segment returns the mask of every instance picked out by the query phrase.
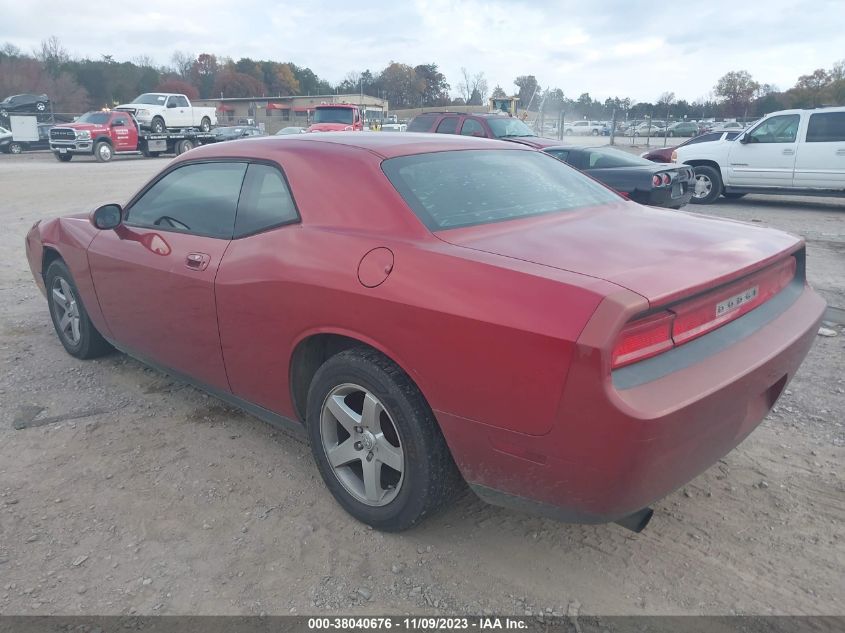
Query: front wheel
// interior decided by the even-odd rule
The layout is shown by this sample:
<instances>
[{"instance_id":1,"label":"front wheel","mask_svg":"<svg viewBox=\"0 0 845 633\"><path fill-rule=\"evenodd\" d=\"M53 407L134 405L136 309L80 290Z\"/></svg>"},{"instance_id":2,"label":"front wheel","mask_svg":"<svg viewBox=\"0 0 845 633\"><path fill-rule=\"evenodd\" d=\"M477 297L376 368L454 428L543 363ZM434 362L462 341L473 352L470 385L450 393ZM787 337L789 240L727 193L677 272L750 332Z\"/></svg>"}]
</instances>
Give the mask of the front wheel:
<instances>
[{"instance_id":1,"label":"front wheel","mask_svg":"<svg viewBox=\"0 0 845 633\"><path fill-rule=\"evenodd\" d=\"M598 136L599 134L599 130L595 129L591 131L593 136Z\"/></svg>"},{"instance_id":2,"label":"front wheel","mask_svg":"<svg viewBox=\"0 0 845 633\"><path fill-rule=\"evenodd\" d=\"M715 201L721 195L722 187L722 182L720 174L718 170L711 166L704 165L694 167L694 187L691 202L698 204L709 204Z\"/></svg>"},{"instance_id":3,"label":"front wheel","mask_svg":"<svg viewBox=\"0 0 845 633\"><path fill-rule=\"evenodd\" d=\"M57 259L50 264L45 275L48 302L51 318L59 338L68 353L79 359L89 359L101 356L111 351L112 347L100 334L91 322L83 305L78 291L68 268L62 260Z\"/></svg>"},{"instance_id":4,"label":"front wheel","mask_svg":"<svg viewBox=\"0 0 845 633\"><path fill-rule=\"evenodd\" d=\"M93 152L95 159L100 162L108 162L112 159L113 153L111 145L104 141L99 141L94 145Z\"/></svg>"},{"instance_id":5,"label":"front wheel","mask_svg":"<svg viewBox=\"0 0 845 633\"><path fill-rule=\"evenodd\" d=\"M316 373L309 389L306 422L312 452L325 484L339 504L355 518L378 529L394 532L408 528L443 505L457 489L461 480L432 411L415 385L399 367L375 350L361 348L344 351L326 361Z\"/></svg>"},{"instance_id":6,"label":"front wheel","mask_svg":"<svg viewBox=\"0 0 845 633\"><path fill-rule=\"evenodd\" d=\"M152 120L150 128L152 132L157 134L164 133L166 129L164 120L160 117L156 117Z\"/></svg>"},{"instance_id":7,"label":"front wheel","mask_svg":"<svg viewBox=\"0 0 845 633\"><path fill-rule=\"evenodd\" d=\"M211 127L211 122L209 118L207 117L203 117L202 121L201 119L200 129L203 133L207 133L210 131Z\"/></svg>"}]
</instances>

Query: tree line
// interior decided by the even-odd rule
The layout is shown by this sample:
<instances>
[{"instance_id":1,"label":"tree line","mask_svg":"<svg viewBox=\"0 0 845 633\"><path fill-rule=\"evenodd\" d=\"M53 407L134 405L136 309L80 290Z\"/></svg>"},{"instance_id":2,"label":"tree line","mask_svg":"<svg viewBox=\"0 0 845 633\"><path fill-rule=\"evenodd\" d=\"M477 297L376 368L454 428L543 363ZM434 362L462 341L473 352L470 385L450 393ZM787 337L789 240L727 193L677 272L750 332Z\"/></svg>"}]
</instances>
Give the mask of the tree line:
<instances>
[{"instance_id":1,"label":"tree line","mask_svg":"<svg viewBox=\"0 0 845 633\"><path fill-rule=\"evenodd\" d=\"M746 70L727 72L706 95L692 101L676 98L673 92L664 92L653 102L640 102L621 96L598 100L585 91L576 98L568 96L560 87L542 87L534 74L520 75L513 80L514 92L497 85L491 91L484 73L461 68L455 91L435 63L413 65L392 61L380 71L367 70L350 72L334 86L308 68L289 62L220 57L210 53L174 52L168 65L161 66L145 55L129 61L117 61L109 54L97 59L73 59L56 37L51 37L29 54L10 44L0 47L0 97L25 92L49 94L55 112L81 112L91 108L107 107L129 101L141 93L156 91L185 93L189 98L250 97L362 93L387 99L392 109L462 105L486 106L488 97L518 96L521 109L553 116L607 120L615 114L618 119L651 116L656 118L693 119L720 117L754 118L779 109L845 104L845 60L800 77L794 86L785 90L755 80Z\"/></svg>"}]
</instances>

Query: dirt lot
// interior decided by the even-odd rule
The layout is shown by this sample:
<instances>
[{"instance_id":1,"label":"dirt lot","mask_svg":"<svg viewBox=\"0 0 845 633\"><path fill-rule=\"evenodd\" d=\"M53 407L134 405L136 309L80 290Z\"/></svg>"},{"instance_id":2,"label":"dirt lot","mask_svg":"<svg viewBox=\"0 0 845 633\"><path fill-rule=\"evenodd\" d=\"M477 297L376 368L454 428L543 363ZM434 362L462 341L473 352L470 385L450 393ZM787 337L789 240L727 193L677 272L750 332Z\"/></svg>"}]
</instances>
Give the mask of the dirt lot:
<instances>
[{"instance_id":1,"label":"dirt lot","mask_svg":"<svg viewBox=\"0 0 845 633\"><path fill-rule=\"evenodd\" d=\"M574 526L490 507L466 493L450 510L401 535L382 535L354 522L332 500L318 476L306 445L118 353L95 362L79 362L66 354L56 338L43 299L33 283L24 255L23 236L36 219L124 200L168 160L121 159L107 165L81 160L61 165L46 153L0 158L0 403L0 614L232 614L345 612L350 613L474 613L579 612L583 614L842 614L845 567L845 453L845 328L830 324L837 336L819 337L808 358L769 418L736 451L684 488L656 505L652 525L638 536L617 526ZM706 208L709 213L776 226L804 235L808 241L810 279L834 306L845 307L845 200L749 198Z\"/></svg>"}]
</instances>

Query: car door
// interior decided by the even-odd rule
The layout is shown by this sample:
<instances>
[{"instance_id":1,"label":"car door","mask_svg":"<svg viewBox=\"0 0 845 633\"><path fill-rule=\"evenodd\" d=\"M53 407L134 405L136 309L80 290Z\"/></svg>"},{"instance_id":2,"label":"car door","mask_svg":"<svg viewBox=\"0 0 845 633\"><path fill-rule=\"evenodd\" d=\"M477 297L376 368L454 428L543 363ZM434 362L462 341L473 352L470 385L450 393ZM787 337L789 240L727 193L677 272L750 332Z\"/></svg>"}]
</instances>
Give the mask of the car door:
<instances>
[{"instance_id":1,"label":"car door","mask_svg":"<svg viewBox=\"0 0 845 633\"><path fill-rule=\"evenodd\" d=\"M482 137L487 137L487 134L484 128L480 122L471 118L465 118L460 129L460 134L466 136Z\"/></svg>"},{"instance_id":2,"label":"car door","mask_svg":"<svg viewBox=\"0 0 845 633\"><path fill-rule=\"evenodd\" d=\"M189 127L192 125L191 112L187 105L187 101L182 105L178 96L173 95L168 98L167 104L166 121L167 127Z\"/></svg>"},{"instance_id":3,"label":"car door","mask_svg":"<svg viewBox=\"0 0 845 633\"><path fill-rule=\"evenodd\" d=\"M89 247L89 264L100 307L118 345L162 366L188 375L202 383L223 390L229 390L220 344L214 288L214 282L220 262L233 236L236 208L247 165L244 161L180 163L156 180L131 201L124 212L124 221L116 230L99 232Z\"/></svg>"},{"instance_id":4,"label":"car door","mask_svg":"<svg viewBox=\"0 0 845 633\"><path fill-rule=\"evenodd\" d=\"M137 144L137 140L132 133L134 128L127 114L115 113L112 118L110 124L112 131L112 137L116 151L131 151L136 149Z\"/></svg>"},{"instance_id":5,"label":"car door","mask_svg":"<svg viewBox=\"0 0 845 633\"><path fill-rule=\"evenodd\" d=\"M733 143L728 155L728 167L724 183L733 186L768 187L791 187L793 183L800 115L796 113L772 116L762 121L739 140Z\"/></svg>"},{"instance_id":6,"label":"car door","mask_svg":"<svg viewBox=\"0 0 845 633\"><path fill-rule=\"evenodd\" d=\"M799 145L796 161L794 185L798 187L845 190L845 110L832 112L819 112L810 114L806 129L804 142Z\"/></svg>"}]
</instances>

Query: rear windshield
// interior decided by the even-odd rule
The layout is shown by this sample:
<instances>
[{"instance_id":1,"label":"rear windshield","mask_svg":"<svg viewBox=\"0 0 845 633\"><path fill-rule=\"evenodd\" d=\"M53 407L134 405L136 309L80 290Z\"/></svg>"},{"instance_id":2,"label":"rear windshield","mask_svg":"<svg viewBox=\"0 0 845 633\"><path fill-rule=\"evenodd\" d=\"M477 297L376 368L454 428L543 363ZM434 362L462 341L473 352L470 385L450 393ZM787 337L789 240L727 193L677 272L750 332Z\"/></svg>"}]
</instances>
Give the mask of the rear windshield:
<instances>
[{"instance_id":1,"label":"rear windshield","mask_svg":"<svg viewBox=\"0 0 845 633\"><path fill-rule=\"evenodd\" d=\"M498 138L528 137L535 136L533 132L525 123L518 119L510 117L489 117L487 121L494 135Z\"/></svg>"},{"instance_id":2,"label":"rear windshield","mask_svg":"<svg viewBox=\"0 0 845 633\"><path fill-rule=\"evenodd\" d=\"M541 152L498 150L469 150L420 154L389 159L381 163L385 174L415 214L431 231L483 224L618 202L617 195L558 160Z\"/></svg>"},{"instance_id":3,"label":"rear windshield","mask_svg":"<svg viewBox=\"0 0 845 633\"><path fill-rule=\"evenodd\" d=\"M411 120L408 124L407 129L408 132L428 132L437 116L435 115L419 115Z\"/></svg>"}]
</instances>

